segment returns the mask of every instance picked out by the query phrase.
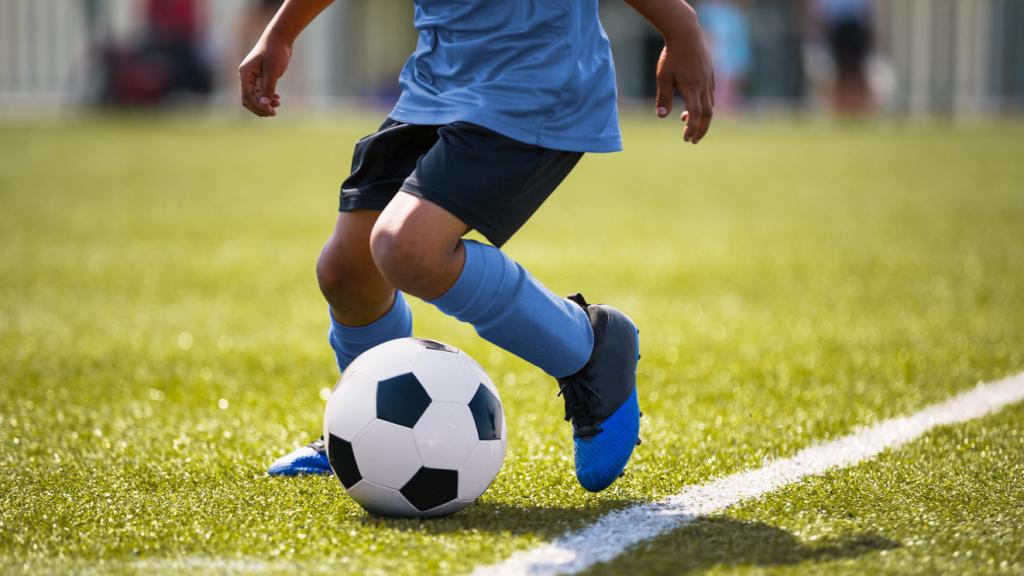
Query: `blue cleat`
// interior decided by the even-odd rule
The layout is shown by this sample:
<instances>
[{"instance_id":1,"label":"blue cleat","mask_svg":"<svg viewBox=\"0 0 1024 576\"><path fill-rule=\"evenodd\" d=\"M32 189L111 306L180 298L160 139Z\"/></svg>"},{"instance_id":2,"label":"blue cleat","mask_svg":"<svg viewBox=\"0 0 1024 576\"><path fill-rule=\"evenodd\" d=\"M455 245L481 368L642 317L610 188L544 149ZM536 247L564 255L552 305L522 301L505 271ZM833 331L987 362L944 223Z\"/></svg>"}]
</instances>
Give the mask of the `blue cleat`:
<instances>
[{"instance_id":1,"label":"blue cleat","mask_svg":"<svg viewBox=\"0 0 1024 576\"><path fill-rule=\"evenodd\" d=\"M322 436L308 445L297 449L276 460L268 469L267 475L274 476L323 475L332 472L327 456L324 442Z\"/></svg>"},{"instance_id":2,"label":"blue cleat","mask_svg":"<svg viewBox=\"0 0 1024 576\"><path fill-rule=\"evenodd\" d=\"M631 319L616 309L605 305L589 305L580 293L569 297L588 313L594 332L594 348L588 363L576 374L559 379L560 393L565 402L565 420L571 421L573 429L576 473L579 482L587 491L598 492L610 486L623 472L639 440L639 424L640 414L636 385L636 373L639 357L639 333Z\"/></svg>"}]
</instances>

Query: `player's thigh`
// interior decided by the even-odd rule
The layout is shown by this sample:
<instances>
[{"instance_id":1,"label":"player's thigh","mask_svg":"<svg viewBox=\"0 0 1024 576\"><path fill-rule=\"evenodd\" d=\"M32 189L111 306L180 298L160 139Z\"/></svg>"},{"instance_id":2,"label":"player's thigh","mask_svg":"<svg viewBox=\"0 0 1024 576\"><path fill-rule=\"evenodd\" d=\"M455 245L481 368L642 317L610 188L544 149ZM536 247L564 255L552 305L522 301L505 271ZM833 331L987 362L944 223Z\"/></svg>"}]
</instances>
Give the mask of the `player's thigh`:
<instances>
[{"instance_id":1,"label":"player's thigh","mask_svg":"<svg viewBox=\"0 0 1024 576\"><path fill-rule=\"evenodd\" d=\"M428 300L436 298L448 290L457 280L464 262L464 253L459 240L470 228L467 224L437 204L405 192L400 191L382 213L371 235L371 248L374 260L387 280L401 290Z\"/></svg>"},{"instance_id":2,"label":"player's thigh","mask_svg":"<svg viewBox=\"0 0 1024 576\"><path fill-rule=\"evenodd\" d=\"M470 226L453 214L437 204L418 196L400 190L381 214L374 227L371 236L371 246L396 248L421 258L432 259L436 255L443 256L452 252L456 249L460 238L470 230Z\"/></svg>"}]
</instances>

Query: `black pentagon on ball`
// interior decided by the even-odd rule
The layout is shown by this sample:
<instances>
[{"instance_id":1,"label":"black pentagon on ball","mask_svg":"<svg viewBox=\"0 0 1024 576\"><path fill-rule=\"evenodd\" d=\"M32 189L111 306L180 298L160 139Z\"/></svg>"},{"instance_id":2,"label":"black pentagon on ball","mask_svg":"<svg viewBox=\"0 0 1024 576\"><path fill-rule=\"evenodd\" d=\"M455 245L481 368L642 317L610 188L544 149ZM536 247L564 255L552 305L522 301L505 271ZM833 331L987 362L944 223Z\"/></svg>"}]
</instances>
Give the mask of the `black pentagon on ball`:
<instances>
[{"instance_id":1,"label":"black pentagon on ball","mask_svg":"<svg viewBox=\"0 0 1024 576\"><path fill-rule=\"evenodd\" d=\"M429 406L432 399L413 373L409 373L379 381L377 389L376 402L377 418L410 428L414 427L417 422Z\"/></svg>"},{"instance_id":2,"label":"black pentagon on ball","mask_svg":"<svg viewBox=\"0 0 1024 576\"><path fill-rule=\"evenodd\" d=\"M351 443L332 434L329 437L327 445L328 451L328 459L333 470L345 488L350 488L362 479L353 451Z\"/></svg>"},{"instance_id":3,"label":"black pentagon on ball","mask_svg":"<svg viewBox=\"0 0 1024 576\"><path fill-rule=\"evenodd\" d=\"M458 353L458 350L446 344L434 340L417 338L412 338L422 345L425 349L441 351L452 353Z\"/></svg>"},{"instance_id":4,"label":"black pentagon on ball","mask_svg":"<svg viewBox=\"0 0 1024 576\"><path fill-rule=\"evenodd\" d=\"M479 440L493 440L500 439L502 426L502 412L500 400L482 383L468 405L470 409L477 428Z\"/></svg>"},{"instance_id":5,"label":"black pentagon on ball","mask_svg":"<svg viewBox=\"0 0 1024 576\"><path fill-rule=\"evenodd\" d=\"M456 499L458 491L458 472L454 470L440 469L422 467L400 490L403 496L419 511L426 511Z\"/></svg>"}]
</instances>

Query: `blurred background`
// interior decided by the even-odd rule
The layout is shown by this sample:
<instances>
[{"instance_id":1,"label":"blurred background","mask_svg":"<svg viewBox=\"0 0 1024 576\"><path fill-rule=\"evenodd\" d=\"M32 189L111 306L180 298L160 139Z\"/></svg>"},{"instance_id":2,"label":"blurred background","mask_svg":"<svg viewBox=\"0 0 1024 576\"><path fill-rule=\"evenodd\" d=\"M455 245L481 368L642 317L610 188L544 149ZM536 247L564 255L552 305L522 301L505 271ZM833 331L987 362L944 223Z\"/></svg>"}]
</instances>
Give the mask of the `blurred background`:
<instances>
[{"instance_id":1,"label":"blurred background","mask_svg":"<svg viewBox=\"0 0 1024 576\"><path fill-rule=\"evenodd\" d=\"M1015 0L706 0L695 2L713 50L719 79L718 107L725 112L829 111L841 114L956 115L999 115L1024 111L1024 35L1024 2ZM0 1L0 102L6 115L73 111L92 108L208 107L213 110L236 107L235 68L281 2L271 0L5 0ZM293 65L280 89L289 107L319 110L345 106L390 106L397 96L397 73L416 42L410 0L338 0L304 33ZM623 105L648 104L653 91L653 67L662 39L622 1L602 1L602 18L614 46Z\"/></svg>"},{"instance_id":2,"label":"blurred background","mask_svg":"<svg viewBox=\"0 0 1024 576\"><path fill-rule=\"evenodd\" d=\"M643 329L644 446L614 489L592 498L574 486L571 443L555 385L545 374L479 338L472 328L413 298L417 335L449 342L479 360L501 389L510 435L505 469L482 503L445 525L397 525L368 520L334 482L269 483L263 474L270 461L315 437L338 369L326 340L328 313L314 275L317 256L337 217L339 183L349 173L352 143L375 128L397 97L397 73L416 42L411 0L338 0L303 34L280 90L285 108L274 122L256 119L239 105L235 71L279 3L253 0L0 0L0 573L291 572L453 574L531 546L628 503L656 499L896 415L912 413L981 382L1024 370L1024 0L707 0L696 3L716 60L718 113L707 144L682 146L678 121L657 120L651 90L660 37L621 0L600 2L618 65L625 152L588 156L504 250L559 295L578 291L627 311ZM995 419L944 431L847 474L831 475L729 512L725 522L653 542L639 557L653 564L611 565L610 573L697 571L1024 574L1023 412L1018 407Z\"/></svg>"}]
</instances>

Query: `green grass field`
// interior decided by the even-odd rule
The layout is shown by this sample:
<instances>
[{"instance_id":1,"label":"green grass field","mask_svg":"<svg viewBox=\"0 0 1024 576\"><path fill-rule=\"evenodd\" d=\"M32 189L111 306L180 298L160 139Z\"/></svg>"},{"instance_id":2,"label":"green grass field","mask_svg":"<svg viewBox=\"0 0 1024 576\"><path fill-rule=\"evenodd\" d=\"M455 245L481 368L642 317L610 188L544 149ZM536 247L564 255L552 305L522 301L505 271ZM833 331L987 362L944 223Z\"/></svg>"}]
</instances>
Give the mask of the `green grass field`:
<instances>
[{"instance_id":1,"label":"green grass field","mask_svg":"<svg viewBox=\"0 0 1024 576\"><path fill-rule=\"evenodd\" d=\"M553 380L477 338L472 330L415 301L416 334L453 343L478 358L501 389L508 419L509 448L504 469L478 504L450 518L428 522L367 517L333 478L271 479L263 474L268 462L319 433L325 392L337 377L326 339L327 318L312 269L335 217L337 186L348 168L352 142L375 127L379 113L318 121L101 120L0 125L0 571L34 573L289 572L423 574L464 573L588 524L607 511L668 495L883 419L917 410L976 384L1024 369L1024 123L957 127L878 124L837 126L807 122L721 123L699 148L680 143L675 125L631 118L625 125L626 153L590 156L506 249L554 290L612 303L634 316L644 334L640 379L644 441L624 478L599 496L586 493L574 483L570 435ZM819 476L683 527L591 570L595 573L1007 573L1024 572L1024 408L1017 406L964 425L942 428L877 459Z\"/></svg>"}]
</instances>

